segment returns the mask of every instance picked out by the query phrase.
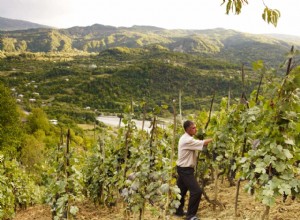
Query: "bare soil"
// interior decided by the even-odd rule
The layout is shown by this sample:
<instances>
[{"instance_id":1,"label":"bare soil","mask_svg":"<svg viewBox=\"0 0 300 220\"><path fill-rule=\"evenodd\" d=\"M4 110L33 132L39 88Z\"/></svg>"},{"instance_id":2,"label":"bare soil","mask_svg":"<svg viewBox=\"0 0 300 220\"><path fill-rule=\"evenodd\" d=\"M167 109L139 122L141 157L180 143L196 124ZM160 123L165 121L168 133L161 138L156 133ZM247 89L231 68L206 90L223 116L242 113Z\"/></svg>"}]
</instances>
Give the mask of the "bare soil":
<instances>
[{"instance_id":1,"label":"bare soil","mask_svg":"<svg viewBox=\"0 0 300 220\"><path fill-rule=\"evenodd\" d=\"M214 210L213 205L207 202L203 197L198 211L198 216L203 220L256 220L260 219L265 209L265 206L255 200L255 198L247 194L243 189L243 184L241 185L238 206L238 215L236 218L234 209L235 203L236 187L229 187L227 183L219 183L218 194L218 199L224 206L224 208L218 207ZM124 217L121 205L113 208L108 208L101 206L96 206L90 202L86 201L78 204L79 212L76 218L78 220L122 220ZM270 209L269 220L293 220L300 219L300 204L298 199L292 201L289 197L284 204L279 198L276 202L276 205ZM46 205L36 205L25 210L19 210L16 214L14 220L51 220L51 216L50 207ZM149 206L145 214L145 220L158 219L162 219L159 215L159 211L153 207ZM212 199L214 195L214 186L212 185L206 187L206 191L210 198ZM177 220L184 219L172 215L167 217L170 220ZM138 219L138 215L134 215L129 218L132 219Z\"/></svg>"}]
</instances>

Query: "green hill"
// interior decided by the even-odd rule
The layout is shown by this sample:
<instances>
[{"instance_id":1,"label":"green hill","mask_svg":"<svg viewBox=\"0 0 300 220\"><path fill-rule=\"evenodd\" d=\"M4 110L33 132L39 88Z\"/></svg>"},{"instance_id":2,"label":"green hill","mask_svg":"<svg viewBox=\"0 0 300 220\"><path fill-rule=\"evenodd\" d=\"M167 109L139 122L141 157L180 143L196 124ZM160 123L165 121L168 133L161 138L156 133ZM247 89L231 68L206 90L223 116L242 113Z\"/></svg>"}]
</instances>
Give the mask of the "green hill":
<instances>
[{"instance_id":1,"label":"green hill","mask_svg":"<svg viewBox=\"0 0 300 220\"><path fill-rule=\"evenodd\" d=\"M0 80L13 89L15 97L25 110L29 110L35 106L43 106L49 115L67 115L78 120L83 117L87 117L91 119L95 112L122 112L125 106L132 100L137 104L143 101L147 102L147 107L149 111L156 105L165 104L169 106L168 112L172 111L171 107L173 98L178 100L179 90L182 94L182 104L184 112L199 109L207 109L212 94L216 92L216 101L219 102L221 97L225 97L230 89L233 97L240 97L241 91L240 66L216 59L190 54L171 51L167 48L159 45L153 45L140 48L132 48L118 47L102 51L99 55L66 57L43 55L31 53L9 56L0 60ZM259 76L247 69L247 95L256 87ZM141 111L138 106L136 111Z\"/></svg>"},{"instance_id":2,"label":"green hill","mask_svg":"<svg viewBox=\"0 0 300 220\"><path fill-rule=\"evenodd\" d=\"M95 24L95 25L84 27L74 27L67 29L36 29L13 31L0 31L0 50L3 52L69 52L76 53L80 52L97 53L115 47L142 48L148 45L157 44L169 49L170 51L194 54L208 57L224 59L237 64L243 63L249 65L254 61L261 59L270 65L277 67L284 58L284 54L289 51L292 45L299 47L299 41L295 38L281 38L263 35L257 35L247 34L231 30L220 29L204 30L170 30L149 26L117 27Z\"/></svg>"}]
</instances>

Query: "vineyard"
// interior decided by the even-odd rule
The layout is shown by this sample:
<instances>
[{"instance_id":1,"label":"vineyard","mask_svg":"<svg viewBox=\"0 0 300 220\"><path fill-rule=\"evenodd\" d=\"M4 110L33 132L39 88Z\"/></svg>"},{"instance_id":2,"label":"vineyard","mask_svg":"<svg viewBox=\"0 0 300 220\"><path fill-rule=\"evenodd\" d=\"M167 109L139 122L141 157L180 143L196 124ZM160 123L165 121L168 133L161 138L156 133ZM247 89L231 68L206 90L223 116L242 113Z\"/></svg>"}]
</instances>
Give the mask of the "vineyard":
<instances>
[{"instance_id":1,"label":"vineyard","mask_svg":"<svg viewBox=\"0 0 300 220\"><path fill-rule=\"evenodd\" d=\"M94 129L85 132L65 124L51 125L43 109L34 109L30 115L23 115L18 109L14 99L10 95L10 89L0 84L1 95L0 120L0 219L21 219L19 215L36 207L42 207L39 215L46 215L45 219L110 219L112 215L116 219L179 219L172 215L180 203L179 189L176 185L176 172L177 144L183 130L178 108L179 103L175 98L169 106L157 104L151 111L143 112L143 120L151 117L151 125L149 133L144 128L138 129L135 123L135 108L145 109L146 102L126 106L122 114L122 120L125 126L118 128L111 128L101 124L95 125ZM210 110L184 117L194 121L199 129L197 138L213 137L213 142L208 146L208 150L200 153L196 170L196 176L204 190L199 211L200 216L209 219L226 219L230 218L251 219L267 219L284 218L274 213L273 209L289 210L284 204L299 204L300 190L300 68L294 59L299 54L292 49L284 68L285 73L283 78L273 77L281 70L267 69L261 60L253 64L253 69L260 77L259 85L248 98L245 92L245 71L241 70L242 83L240 100L232 100L229 91L227 97L223 97L221 103L215 103L213 94L211 101ZM173 113L172 122L164 126L159 126L161 112L170 107ZM250 206L245 211L248 201ZM87 215L94 212L95 216Z\"/></svg>"}]
</instances>

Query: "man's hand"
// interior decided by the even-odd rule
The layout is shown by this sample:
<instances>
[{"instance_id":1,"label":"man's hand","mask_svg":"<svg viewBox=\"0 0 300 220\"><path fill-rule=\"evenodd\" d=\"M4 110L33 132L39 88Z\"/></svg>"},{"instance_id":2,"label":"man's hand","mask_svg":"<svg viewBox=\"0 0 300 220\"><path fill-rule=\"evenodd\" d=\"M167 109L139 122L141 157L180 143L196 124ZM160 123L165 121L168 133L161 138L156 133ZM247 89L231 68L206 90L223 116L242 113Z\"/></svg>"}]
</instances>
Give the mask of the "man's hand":
<instances>
[{"instance_id":1,"label":"man's hand","mask_svg":"<svg viewBox=\"0 0 300 220\"><path fill-rule=\"evenodd\" d=\"M207 148L208 143L212 142L214 140L211 138L207 139L205 139L204 142L204 146L206 146Z\"/></svg>"}]
</instances>

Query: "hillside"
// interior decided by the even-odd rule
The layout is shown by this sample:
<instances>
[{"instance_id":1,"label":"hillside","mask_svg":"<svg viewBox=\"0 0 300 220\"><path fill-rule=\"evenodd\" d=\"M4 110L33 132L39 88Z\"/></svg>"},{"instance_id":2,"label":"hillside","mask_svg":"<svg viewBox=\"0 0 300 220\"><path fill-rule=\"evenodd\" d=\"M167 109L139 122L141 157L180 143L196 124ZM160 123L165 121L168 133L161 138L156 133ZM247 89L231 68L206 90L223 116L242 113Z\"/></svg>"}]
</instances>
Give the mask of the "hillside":
<instances>
[{"instance_id":1,"label":"hillside","mask_svg":"<svg viewBox=\"0 0 300 220\"><path fill-rule=\"evenodd\" d=\"M92 119L95 113L91 109L103 112L121 112L131 99L139 103L146 100L149 110L156 105L166 104L169 106L168 113L172 112L170 101L178 98L179 90L183 93L182 102L184 112L207 107L214 92L218 103L231 90L233 98L238 98L241 93L241 76L239 71L244 63L247 76L246 91L248 95L257 85L259 76L251 71L251 64L258 60L263 60L267 66L278 67L285 59L285 55L290 49L291 43L281 40L261 35L253 35L225 29L199 30L170 30L149 26L118 27L95 24L87 27L74 27L66 29L59 29L43 28L1 32L0 49L0 80L10 87L15 89L15 95L24 108L29 110L34 106L45 106L49 115L66 114L80 120ZM33 98L35 103L30 102ZM23 95L22 99L17 97Z\"/></svg>"},{"instance_id":2,"label":"hillside","mask_svg":"<svg viewBox=\"0 0 300 220\"><path fill-rule=\"evenodd\" d=\"M76 115L81 114L84 119L92 119L96 110L100 112L122 112L125 106L132 100L138 104L143 101L147 102L149 111L156 105L169 105L168 112L172 111L171 104L173 99L178 99L180 89L182 93L182 105L184 111L190 111L194 109L206 109L214 92L216 93L216 102L219 102L221 97L226 96L230 88L233 97L239 97L241 93L241 78L238 72L240 66L229 63L225 61L194 55L170 51L166 48L159 46L149 46L142 48L129 48L119 47L102 51L99 55L66 57L59 57L44 56L37 54L22 54L0 59L0 80L14 90L15 97L24 108L29 110L35 106L44 106L49 115L60 115L67 114L80 120ZM248 94L256 87L259 76L247 69L246 72L247 76L246 89ZM141 111L138 106L136 111Z\"/></svg>"},{"instance_id":3,"label":"hillside","mask_svg":"<svg viewBox=\"0 0 300 220\"><path fill-rule=\"evenodd\" d=\"M277 34L267 34L264 36L269 36L273 38L281 40L292 43L293 44L299 45L300 43L300 37L298 36L291 35Z\"/></svg>"},{"instance_id":4,"label":"hillside","mask_svg":"<svg viewBox=\"0 0 300 220\"><path fill-rule=\"evenodd\" d=\"M6 31L23 30L29 29L42 28L49 28L49 26L39 24L22 20L11 19L0 17L0 31Z\"/></svg>"},{"instance_id":5,"label":"hillside","mask_svg":"<svg viewBox=\"0 0 300 220\"><path fill-rule=\"evenodd\" d=\"M116 47L141 48L148 45L160 45L172 51L177 52L193 54L225 60L241 65L243 63L250 66L252 62L260 59L273 66L278 66L284 58L284 54L289 51L292 45L299 47L300 43L296 38L285 38L286 40L264 35L255 35L243 33L232 30L219 29L203 30L171 30L148 26L117 27L94 24L95 25L84 27L74 27L66 29L36 29L0 32L0 50L3 52L61 52L76 53L81 52L96 53Z\"/></svg>"}]
</instances>

